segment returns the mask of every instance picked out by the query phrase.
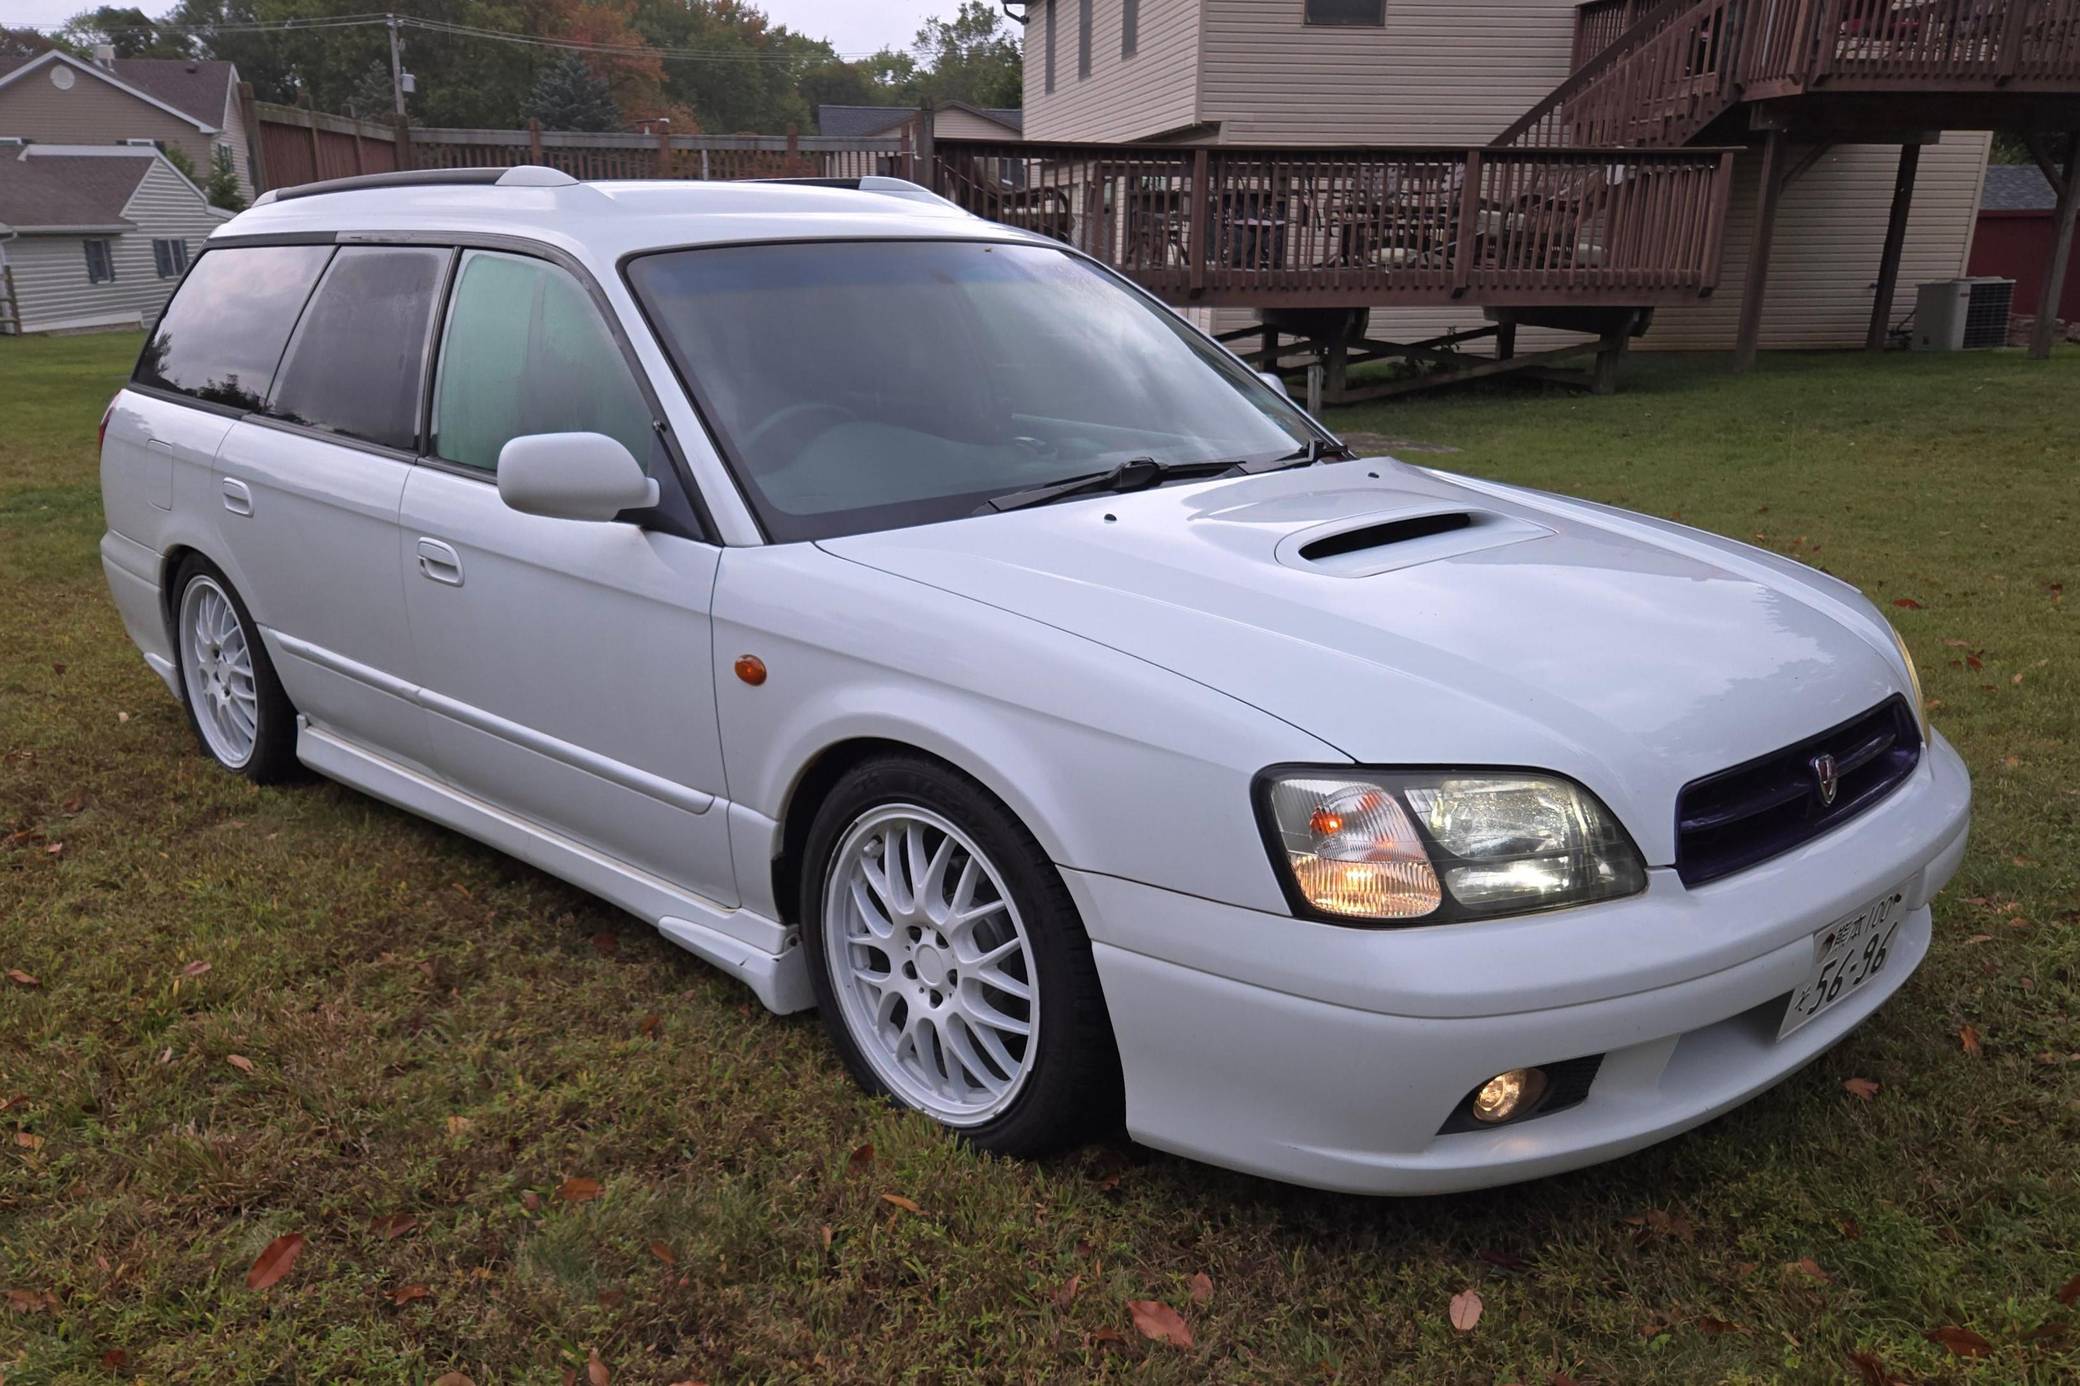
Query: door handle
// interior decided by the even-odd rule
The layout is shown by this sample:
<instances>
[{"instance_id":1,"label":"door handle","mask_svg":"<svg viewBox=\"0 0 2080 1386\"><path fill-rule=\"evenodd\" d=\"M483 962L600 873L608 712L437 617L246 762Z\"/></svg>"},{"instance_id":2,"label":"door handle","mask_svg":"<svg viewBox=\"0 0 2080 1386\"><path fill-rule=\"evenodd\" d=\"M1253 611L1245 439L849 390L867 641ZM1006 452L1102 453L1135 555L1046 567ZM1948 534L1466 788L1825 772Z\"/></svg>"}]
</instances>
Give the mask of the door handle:
<instances>
[{"instance_id":1,"label":"door handle","mask_svg":"<svg viewBox=\"0 0 2080 1386\"><path fill-rule=\"evenodd\" d=\"M224 478L221 484L223 503L226 510L236 515L251 516L253 512L250 490L243 482L230 478Z\"/></svg>"},{"instance_id":2,"label":"door handle","mask_svg":"<svg viewBox=\"0 0 2080 1386\"><path fill-rule=\"evenodd\" d=\"M462 586L464 579L459 556L449 544L429 538L420 538L416 545L418 566L423 576L453 586Z\"/></svg>"}]
</instances>

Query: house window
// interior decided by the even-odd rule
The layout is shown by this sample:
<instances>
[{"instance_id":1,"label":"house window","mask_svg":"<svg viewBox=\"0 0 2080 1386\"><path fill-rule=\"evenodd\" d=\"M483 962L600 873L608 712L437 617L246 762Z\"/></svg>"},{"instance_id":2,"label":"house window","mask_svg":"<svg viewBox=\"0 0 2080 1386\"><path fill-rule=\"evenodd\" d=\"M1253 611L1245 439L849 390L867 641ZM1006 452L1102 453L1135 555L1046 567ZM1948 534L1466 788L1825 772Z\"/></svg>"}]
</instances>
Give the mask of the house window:
<instances>
[{"instance_id":1,"label":"house window","mask_svg":"<svg viewBox=\"0 0 2080 1386\"><path fill-rule=\"evenodd\" d=\"M1080 79L1090 78L1092 66L1093 0L1079 0L1078 31L1078 74Z\"/></svg>"},{"instance_id":2,"label":"house window","mask_svg":"<svg viewBox=\"0 0 2080 1386\"><path fill-rule=\"evenodd\" d=\"M1122 58L1133 57L1138 50L1138 0L1123 0L1122 11Z\"/></svg>"},{"instance_id":3,"label":"house window","mask_svg":"<svg viewBox=\"0 0 2080 1386\"><path fill-rule=\"evenodd\" d=\"M1384 27L1385 0L1304 0L1305 23L1311 25Z\"/></svg>"},{"instance_id":4,"label":"house window","mask_svg":"<svg viewBox=\"0 0 2080 1386\"><path fill-rule=\"evenodd\" d=\"M176 278L185 272L188 262L188 253L184 240L155 238L153 242L155 269L159 278Z\"/></svg>"},{"instance_id":5,"label":"house window","mask_svg":"<svg viewBox=\"0 0 2080 1386\"><path fill-rule=\"evenodd\" d=\"M112 242L106 238L91 238L84 241L86 265L90 283L113 282L116 278L112 255Z\"/></svg>"},{"instance_id":6,"label":"house window","mask_svg":"<svg viewBox=\"0 0 2080 1386\"><path fill-rule=\"evenodd\" d=\"M1056 48L1057 0L1047 0L1044 18L1044 90L1051 95L1056 89Z\"/></svg>"}]
</instances>

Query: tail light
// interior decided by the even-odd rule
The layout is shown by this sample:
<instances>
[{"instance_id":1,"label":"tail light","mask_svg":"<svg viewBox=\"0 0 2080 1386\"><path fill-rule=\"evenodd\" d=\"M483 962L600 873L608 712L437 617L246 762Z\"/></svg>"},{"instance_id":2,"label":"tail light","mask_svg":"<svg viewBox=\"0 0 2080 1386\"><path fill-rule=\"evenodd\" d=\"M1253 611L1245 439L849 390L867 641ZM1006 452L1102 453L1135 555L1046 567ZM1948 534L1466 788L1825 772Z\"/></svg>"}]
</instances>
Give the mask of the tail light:
<instances>
[{"instance_id":1,"label":"tail light","mask_svg":"<svg viewBox=\"0 0 2080 1386\"><path fill-rule=\"evenodd\" d=\"M100 419L97 431L97 451L105 446L105 439L109 421L120 395L120 391L116 396L112 396Z\"/></svg>"}]
</instances>

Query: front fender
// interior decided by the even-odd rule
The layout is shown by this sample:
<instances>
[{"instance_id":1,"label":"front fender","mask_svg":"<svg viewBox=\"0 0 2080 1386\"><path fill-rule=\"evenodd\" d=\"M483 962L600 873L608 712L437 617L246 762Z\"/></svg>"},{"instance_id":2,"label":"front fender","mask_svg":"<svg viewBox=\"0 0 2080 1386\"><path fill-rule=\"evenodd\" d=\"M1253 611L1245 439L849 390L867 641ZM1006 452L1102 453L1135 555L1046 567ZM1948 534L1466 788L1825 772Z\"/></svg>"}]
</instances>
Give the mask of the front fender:
<instances>
[{"instance_id":1,"label":"front fender","mask_svg":"<svg viewBox=\"0 0 2080 1386\"><path fill-rule=\"evenodd\" d=\"M1333 747L1232 697L1119 651L945 591L841 559L807 543L725 551L715 598L717 702L730 798L742 809L777 824L804 769L829 747L858 737L896 741L938 756L979 780L1017 814L1055 863L1267 911L1287 909L1252 816L1250 782L1258 768L1281 761L1344 761ZM763 660L769 677L756 688L729 675L729 666L743 653Z\"/></svg>"}]
</instances>

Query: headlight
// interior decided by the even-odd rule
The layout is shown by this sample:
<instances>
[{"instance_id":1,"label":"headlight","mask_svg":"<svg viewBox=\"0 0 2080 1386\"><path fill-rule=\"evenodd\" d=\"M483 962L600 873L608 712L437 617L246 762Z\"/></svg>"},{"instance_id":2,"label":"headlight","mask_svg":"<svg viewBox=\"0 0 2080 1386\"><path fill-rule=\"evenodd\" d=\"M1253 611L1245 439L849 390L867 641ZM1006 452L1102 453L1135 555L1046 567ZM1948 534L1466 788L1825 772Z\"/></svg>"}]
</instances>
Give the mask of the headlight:
<instances>
[{"instance_id":1,"label":"headlight","mask_svg":"<svg viewBox=\"0 0 2080 1386\"><path fill-rule=\"evenodd\" d=\"M1914 713L1924 746L1930 742L1930 727L1917 667L1909 649L1897 630L1887 621L1886 626L1906 671Z\"/></svg>"},{"instance_id":2,"label":"headlight","mask_svg":"<svg viewBox=\"0 0 2080 1386\"><path fill-rule=\"evenodd\" d=\"M1434 923L1536 912L1632 895L1645 887L1645 863L1623 828L1593 795L1567 779L1533 772L1279 767L1258 777L1256 811L1296 914L1337 921Z\"/></svg>"}]
</instances>

